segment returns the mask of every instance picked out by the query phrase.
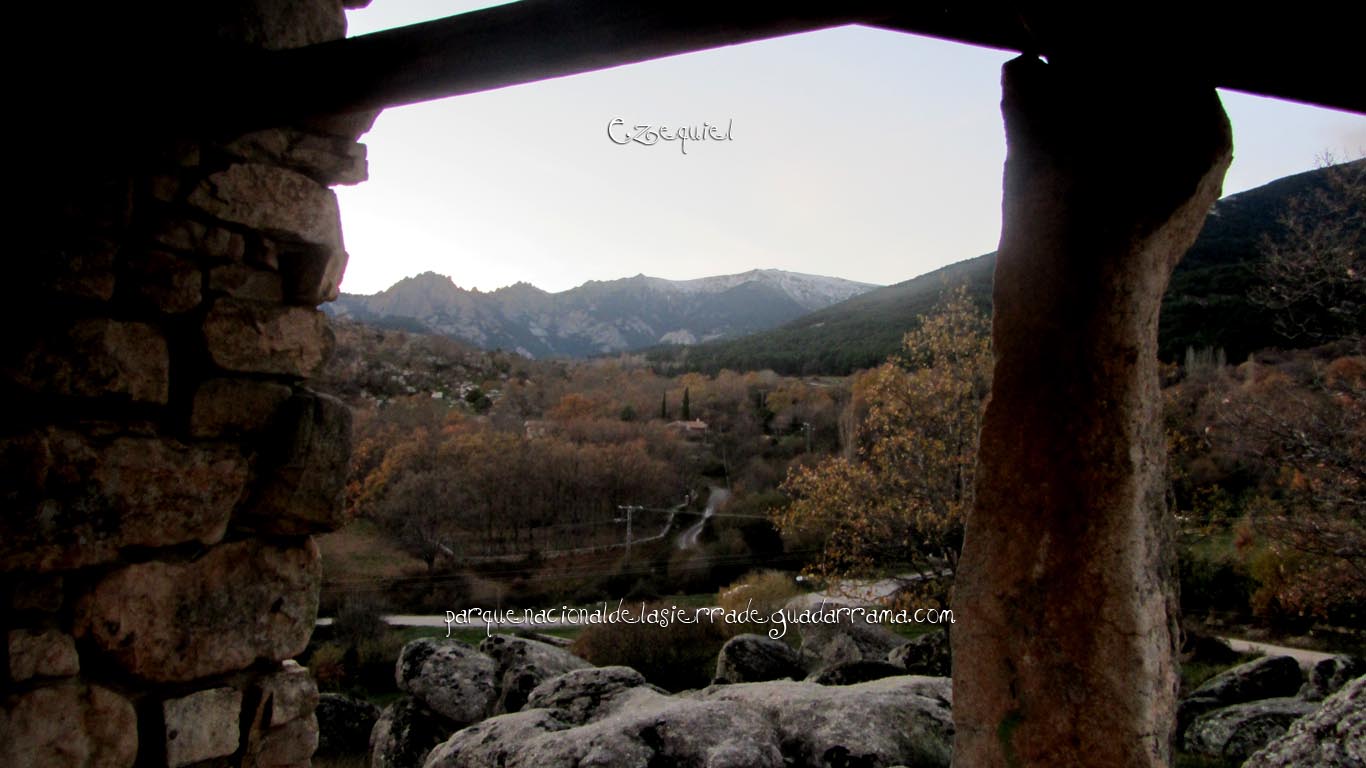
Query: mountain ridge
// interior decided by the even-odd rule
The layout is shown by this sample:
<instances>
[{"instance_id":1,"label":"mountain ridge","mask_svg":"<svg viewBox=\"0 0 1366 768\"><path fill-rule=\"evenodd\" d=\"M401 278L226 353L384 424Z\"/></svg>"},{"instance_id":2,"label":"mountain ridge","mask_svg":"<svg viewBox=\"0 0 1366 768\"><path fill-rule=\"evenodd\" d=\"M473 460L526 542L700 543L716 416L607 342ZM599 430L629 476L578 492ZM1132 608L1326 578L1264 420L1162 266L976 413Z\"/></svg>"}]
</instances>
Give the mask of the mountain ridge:
<instances>
[{"instance_id":1,"label":"mountain ridge","mask_svg":"<svg viewBox=\"0 0 1366 768\"><path fill-rule=\"evenodd\" d=\"M746 272L676 281L639 274L614 280L590 281L571 289L551 293L523 281L488 292L460 288L451 277L428 271L402 279L383 291L367 295L345 294L324 309L332 315L380 326L447 335L487 349L508 349L528 357L579 357L632 350L663 343L689 343L738 336L771 327L878 287L846 279L769 269L754 269Z\"/></svg>"}]
</instances>

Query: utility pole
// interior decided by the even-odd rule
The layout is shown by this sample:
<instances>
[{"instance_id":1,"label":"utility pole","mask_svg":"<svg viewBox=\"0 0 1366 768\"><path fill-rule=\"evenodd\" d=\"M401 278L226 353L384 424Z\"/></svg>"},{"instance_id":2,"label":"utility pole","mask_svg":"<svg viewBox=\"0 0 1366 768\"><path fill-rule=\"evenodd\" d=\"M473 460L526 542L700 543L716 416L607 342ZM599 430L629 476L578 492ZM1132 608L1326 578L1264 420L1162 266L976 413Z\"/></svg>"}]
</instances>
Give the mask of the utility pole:
<instances>
[{"instance_id":1,"label":"utility pole","mask_svg":"<svg viewBox=\"0 0 1366 768\"><path fill-rule=\"evenodd\" d=\"M625 512L624 520L626 523L626 539L625 544L627 557L629 558L632 542L632 520L634 512L644 508L637 505L619 505L619 509ZM620 522L624 519L619 517L615 521Z\"/></svg>"}]
</instances>

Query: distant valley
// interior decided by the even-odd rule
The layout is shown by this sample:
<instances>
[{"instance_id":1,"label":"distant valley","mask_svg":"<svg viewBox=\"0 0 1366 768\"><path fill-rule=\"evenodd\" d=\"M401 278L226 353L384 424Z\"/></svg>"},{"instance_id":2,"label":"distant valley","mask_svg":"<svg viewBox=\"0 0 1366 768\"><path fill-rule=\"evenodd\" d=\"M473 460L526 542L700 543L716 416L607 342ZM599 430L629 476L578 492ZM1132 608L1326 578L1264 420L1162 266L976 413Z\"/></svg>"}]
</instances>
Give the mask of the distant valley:
<instances>
[{"instance_id":1,"label":"distant valley","mask_svg":"<svg viewBox=\"0 0 1366 768\"><path fill-rule=\"evenodd\" d=\"M549 293L524 282L490 292L459 288L451 278L430 272L408 278L375 295L345 294L324 309L335 316L381 327L445 335L487 349L502 349L533 358L593 356L667 344L687 345L742 336L772 328L879 287L843 279L774 270L754 270L744 273L675 282L643 275L612 281L591 281L568 291Z\"/></svg>"}]
</instances>

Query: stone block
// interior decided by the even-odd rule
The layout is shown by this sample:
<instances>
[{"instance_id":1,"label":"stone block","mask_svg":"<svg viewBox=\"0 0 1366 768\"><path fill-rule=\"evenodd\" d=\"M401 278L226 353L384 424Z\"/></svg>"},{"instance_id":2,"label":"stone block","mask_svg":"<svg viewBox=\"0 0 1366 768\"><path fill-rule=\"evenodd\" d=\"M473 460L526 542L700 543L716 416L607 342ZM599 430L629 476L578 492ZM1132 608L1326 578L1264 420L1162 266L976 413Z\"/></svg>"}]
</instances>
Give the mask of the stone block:
<instances>
[{"instance_id":1,"label":"stone block","mask_svg":"<svg viewBox=\"0 0 1366 768\"><path fill-rule=\"evenodd\" d=\"M69 430L50 429L0 441L0 471L9 479L0 508L0 570L57 571L113 561L122 548L168 546L195 541L208 545L221 539L234 506L242 495L248 473L245 459L233 449L220 446L185 445L169 439L123 436L104 441Z\"/></svg>"},{"instance_id":2,"label":"stone block","mask_svg":"<svg viewBox=\"0 0 1366 768\"><path fill-rule=\"evenodd\" d=\"M0 726L0 766L41 766L45 768L131 768L138 753L138 732L136 715L132 703L108 689L69 682L33 690L6 698Z\"/></svg>"},{"instance_id":3,"label":"stone block","mask_svg":"<svg viewBox=\"0 0 1366 768\"><path fill-rule=\"evenodd\" d=\"M10 609L16 612L55 613L61 610L64 600L64 580L60 575L44 574L20 574L10 583Z\"/></svg>"},{"instance_id":4,"label":"stone block","mask_svg":"<svg viewBox=\"0 0 1366 768\"><path fill-rule=\"evenodd\" d=\"M324 248L309 246L295 246L281 250L279 257L280 270L284 278L284 291L286 299L292 303L311 306L335 300L340 292L340 285L349 257L345 251L337 248Z\"/></svg>"},{"instance_id":5,"label":"stone block","mask_svg":"<svg viewBox=\"0 0 1366 768\"><path fill-rule=\"evenodd\" d=\"M166 760L168 768L177 768L217 757L232 755L238 750L240 737L239 723L243 693L235 689L226 687L201 691L179 698L166 700L162 706L165 729Z\"/></svg>"},{"instance_id":6,"label":"stone block","mask_svg":"<svg viewBox=\"0 0 1366 768\"><path fill-rule=\"evenodd\" d=\"M72 637L56 629L39 630L17 629L8 632L8 652L10 679L15 682L21 682L37 677L67 677L76 675L79 671L79 660Z\"/></svg>"},{"instance_id":7,"label":"stone block","mask_svg":"<svg viewBox=\"0 0 1366 768\"><path fill-rule=\"evenodd\" d=\"M182 563L152 562L127 566L101 579L76 609L76 632L130 674L146 680L162 682L187 681L246 668L261 659L278 661L298 655L306 646L316 618L321 572L319 553L311 539L288 547L251 540L219 545L195 561Z\"/></svg>"},{"instance_id":8,"label":"stone block","mask_svg":"<svg viewBox=\"0 0 1366 768\"><path fill-rule=\"evenodd\" d=\"M279 383L249 379L220 378L209 380L200 385L194 396L190 420L190 433L196 437L235 436L263 431L273 422L281 406L291 397L293 390L289 387Z\"/></svg>"},{"instance_id":9,"label":"stone block","mask_svg":"<svg viewBox=\"0 0 1366 768\"><path fill-rule=\"evenodd\" d=\"M60 324L52 330L37 337L19 357L5 366L9 378L21 387L33 392L90 398L108 396L124 398L137 402L165 404L169 389L169 354L166 340L160 330L146 323L121 321L104 318L88 318Z\"/></svg>"},{"instance_id":10,"label":"stone block","mask_svg":"<svg viewBox=\"0 0 1366 768\"><path fill-rule=\"evenodd\" d=\"M191 194L189 203L215 218L257 230L279 239L340 249L342 243L339 210L335 195L329 190L301 173L272 165L241 163L207 177Z\"/></svg>"},{"instance_id":11,"label":"stone block","mask_svg":"<svg viewBox=\"0 0 1366 768\"><path fill-rule=\"evenodd\" d=\"M318 745L319 738L318 719L311 713L304 717L293 720L283 725L262 730L252 734L243 764L244 768L283 768L308 764Z\"/></svg>"},{"instance_id":12,"label":"stone block","mask_svg":"<svg viewBox=\"0 0 1366 768\"><path fill-rule=\"evenodd\" d=\"M316 683L307 669L292 660L285 660L278 671L262 678L255 684L261 693L260 718L267 727L273 728L311 715L317 707L319 694Z\"/></svg>"},{"instance_id":13,"label":"stone block","mask_svg":"<svg viewBox=\"0 0 1366 768\"><path fill-rule=\"evenodd\" d=\"M126 268L130 278L128 285L131 292L144 302L164 313L175 314L188 311L199 305L202 295L203 275L193 261L165 251L155 250L131 256L126 260Z\"/></svg>"},{"instance_id":14,"label":"stone block","mask_svg":"<svg viewBox=\"0 0 1366 768\"><path fill-rule=\"evenodd\" d=\"M284 297L281 278L276 272L253 268L244 264L229 264L209 270L209 290L214 293L226 295L235 298L252 300L278 304L282 302Z\"/></svg>"},{"instance_id":15,"label":"stone block","mask_svg":"<svg viewBox=\"0 0 1366 768\"><path fill-rule=\"evenodd\" d=\"M326 317L318 311L301 307L286 307L233 299L221 299L215 302L204 321L203 330L206 347L213 362L222 369L232 371L277 374L306 378L316 375L331 354L336 340Z\"/></svg>"},{"instance_id":16,"label":"stone block","mask_svg":"<svg viewBox=\"0 0 1366 768\"><path fill-rule=\"evenodd\" d=\"M257 493L245 508L244 515L253 528L274 533L294 534L335 530L345 523L344 493L351 448L351 411L345 404L332 396L302 391L281 408L276 428L277 432L259 461L260 480Z\"/></svg>"}]
</instances>

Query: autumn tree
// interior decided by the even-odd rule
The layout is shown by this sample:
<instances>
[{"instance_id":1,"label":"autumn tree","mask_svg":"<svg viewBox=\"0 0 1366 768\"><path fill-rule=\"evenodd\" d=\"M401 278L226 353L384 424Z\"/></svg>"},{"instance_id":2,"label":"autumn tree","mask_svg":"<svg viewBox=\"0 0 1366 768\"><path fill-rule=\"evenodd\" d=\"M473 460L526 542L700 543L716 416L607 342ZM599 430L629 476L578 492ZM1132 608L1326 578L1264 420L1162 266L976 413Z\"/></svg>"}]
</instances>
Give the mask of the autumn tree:
<instances>
[{"instance_id":1,"label":"autumn tree","mask_svg":"<svg viewBox=\"0 0 1366 768\"><path fill-rule=\"evenodd\" d=\"M989 388L991 363L988 321L961 290L950 294L919 327L905 336L901 353L858 379L854 393L868 408L857 429L853 457L830 457L815 465L794 467L781 487L792 501L775 520L786 533L817 533L824 545L810 570L821 576L869 576L918 572L922 578L956 568L961 542L964 514L971 505L980 413Z\"/></svg>"}]
</instances>

